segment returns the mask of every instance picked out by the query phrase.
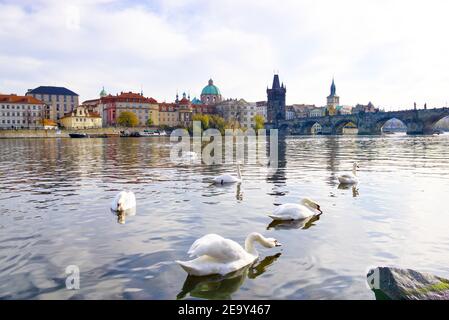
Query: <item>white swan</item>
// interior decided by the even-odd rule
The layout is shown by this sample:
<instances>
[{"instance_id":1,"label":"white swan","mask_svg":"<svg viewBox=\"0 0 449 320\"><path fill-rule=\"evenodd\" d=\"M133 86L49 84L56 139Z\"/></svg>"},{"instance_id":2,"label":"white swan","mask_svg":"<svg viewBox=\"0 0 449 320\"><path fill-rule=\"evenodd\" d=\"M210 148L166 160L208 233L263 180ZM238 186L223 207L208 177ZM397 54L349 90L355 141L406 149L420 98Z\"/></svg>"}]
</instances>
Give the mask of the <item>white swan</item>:
<instances>
[{"instance_id":1,"label":"white swan","mask_svg":"<svg viewBox=\"0 0 449 320\"><path fill-rule=\"evenodd\" d=\"M359 181L357 175L356 177L356 172L357 168L359 168L358 164L355 161L353 165L353 169L352 173L348 173L338 176L338 179L341 184L357 184Z\"/></svg>"},{"instance_id":2,"label":"white swan","mask_svg":"<svg viewBox=\"0 0 449 320\"><path fill-rule=\"evenodd\" d=\"M213 183L215 184L219 184L224 185L222 184L237 183L242 182L241 174L240 169L240 165L238 162L237 167L237 177L227 174L221 175L214 178L213 179Z\"/></svg>"},{"instance_id":3,"label":"white swan","mask_svg":"<svg viewBox=\"0 0 449 320\"><path fill-rule=\"evenodd\" d=\"M117 194L111 204L111 210L119 212L127 211L136 207L136 199L134 193L130 191L121 191L121 192Z\"/></svg>"},{"instance_id":4,"label":"white swan","mask_svg":"<svg viewBox=\"0 0 449 320\"><path fill-rule=\"evenodd\" d=\"M274 220L287 221L296 220L300 220L308 218L312 216L323 214L322 213L320 206L314 201L308 198L303 198L299 204L289 203L281 205L275 209L273 213L268 216Z\"/></svg>"},{"instance_id":5,"label":"white swan","mask_svg":"<svg viewBox=\"0 0 449 320\"><path fill-rule=\"evenodd\" d=\"M189 261L176 261L188 274L196 276L203 276L216 274L225 275L238 270L256 261L258 257L258 253L253 245L256 241L266 248L273 248L281 245L275 238L266 238L258 233L252 233L245 239L245 249L235 241L227 239L215 234L209 234L195 241L188 252L190 257L198 257Z\"/></svg>"}]
</instances>

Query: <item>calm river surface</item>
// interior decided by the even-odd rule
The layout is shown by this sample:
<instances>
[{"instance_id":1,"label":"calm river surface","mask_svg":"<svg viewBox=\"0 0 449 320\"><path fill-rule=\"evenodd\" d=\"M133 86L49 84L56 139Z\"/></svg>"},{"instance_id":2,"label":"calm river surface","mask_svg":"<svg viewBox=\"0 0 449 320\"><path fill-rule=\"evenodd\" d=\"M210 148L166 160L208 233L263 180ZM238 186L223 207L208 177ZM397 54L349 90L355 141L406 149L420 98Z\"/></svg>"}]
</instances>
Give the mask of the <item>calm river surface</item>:
<instances>
[{"instance_id":1,"label":"calm river surface","mask_svg":"<svg viewBox=\"0 0 449 320\"><path fill-rule=\"evenodd\" d=\"M243 180L242 186L212 187L207 180L221 172L236 172L233 165L208 166L204 165L182 166L171 163L169 138L51 139L0 139L0 299L112 299L116 298L135 299L218 298L247 299L375 299L374 294L365 286L367 269L372 266L393 266L431 272L449 279L449 135L427 137L396 135L380 137L289 137L279 142L280 164L277 173L268 177L259 166L246 165L242 168ZM260 264L227 278L187 279L186 274L173 260L188 260L187 251L194 240L208 233L216 233L243 243L247 234L254 231L276 238L284 245L280 248L270 249L260 248ZM271 219L266 216L279 204L296 201L307 195L320 203L324 213L318 220L305 226L287 225L269 226ZM117 217L108 209L113 198L121 189L129 189L135 192L137 199L137 214L126 218L126 224L117 224ZM358 189L339 189L336 177L341 172L350 171L355 160L360 164ZM66 290L65 285L65 268L76 264L80 270L80 290Z\"/></svg>"}]
</instances>

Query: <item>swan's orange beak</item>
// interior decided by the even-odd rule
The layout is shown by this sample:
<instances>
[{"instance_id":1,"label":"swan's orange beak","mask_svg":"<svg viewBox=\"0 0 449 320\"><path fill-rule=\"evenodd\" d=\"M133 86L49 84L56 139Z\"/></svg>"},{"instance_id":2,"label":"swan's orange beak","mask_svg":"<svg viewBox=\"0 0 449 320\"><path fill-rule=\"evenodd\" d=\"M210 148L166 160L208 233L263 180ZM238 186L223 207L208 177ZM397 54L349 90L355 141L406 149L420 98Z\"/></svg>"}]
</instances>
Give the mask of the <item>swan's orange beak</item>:
<instances>
[{"instance_id":1,"label":"swan's orange beak","mask_svg":"<svg viewBox=\"0 0 449 320\"><path fill-rule=\"evenodd\" d=\"M283 245L282 244L276 240L275 243L275 247L279 247Z\"/></svg>"}]
</instances>

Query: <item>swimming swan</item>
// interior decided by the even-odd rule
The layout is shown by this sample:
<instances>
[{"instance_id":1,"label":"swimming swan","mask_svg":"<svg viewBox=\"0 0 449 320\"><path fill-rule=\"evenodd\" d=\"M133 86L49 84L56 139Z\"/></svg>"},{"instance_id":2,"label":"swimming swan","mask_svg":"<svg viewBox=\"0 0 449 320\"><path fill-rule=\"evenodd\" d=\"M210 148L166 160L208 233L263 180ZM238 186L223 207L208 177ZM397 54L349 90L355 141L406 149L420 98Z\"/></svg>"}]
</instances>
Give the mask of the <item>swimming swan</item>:
<instances>
[{"instance_id":1,"label":"swimming swan","mask_svg":"<svg viewBox=\"0 0 449 320\"><path fill-rule=\"evenodd\" d=\"M268 216L274 220L287 221L296 220L300 220L308 218L315 215L321 215L322 213L320 206L314 201L308 198L303 198L299 204L289 203L281 205L275 209L273 213Z\"/></svg>"},{"instance_id":2,"label":"swimming swan","mask_svg":"<svg viewBox=\"0 0 449 320\"><path fill-rule=\"evenodd\" d=\"M255 262L258 258L258 253L253 245L256 241L266 248L273 248L281 245L275 238L266 238L258 233L252 233L245 239L245 249L234 240L227 239L215 234L209 234L195 241L188 252L190 257L198 257L189 261L175 261L189 274L195 276L203 276L216 274L225 275L238 270Z\"/></svg>"},{"instance_id":3,"label":"swimming swan","mask_svg":"<svg viewBox=\"0 0 449 320\"><path fill-rule=\"evenodd\" d=\"M358 164L355 162L353 165L353 169L352 173L348 173L338 176L338 179L341 184L357 184L358 182L359 181L357 175L356 177L356 172L357 168L359 168Z\"/></svg>"},{"instance_id":4,"label":"swimming swan","mask_svg":"<svg viewBox=\"0 0 449 320\"><path fill-rule=\"evenodd\" d=\"M227 174L221 175L214 178L213 181L214 184L219 184L224 185L222 184L237 183L242 182L241 174L240 169L240 164L237 164L237 177Z\"/></svg>"},{"instance_id":5,"label":"swimming swan","mask_svg":"<svg viewBox=\"0 0 449 320\"><path fill-rule=\"evenodd\" d=\"M134 193L130 191L122 191L116 195L112 203L111 204L111 210L119 212L127 211L136 207L136 199Z\"/></svg>"}]
</instances>

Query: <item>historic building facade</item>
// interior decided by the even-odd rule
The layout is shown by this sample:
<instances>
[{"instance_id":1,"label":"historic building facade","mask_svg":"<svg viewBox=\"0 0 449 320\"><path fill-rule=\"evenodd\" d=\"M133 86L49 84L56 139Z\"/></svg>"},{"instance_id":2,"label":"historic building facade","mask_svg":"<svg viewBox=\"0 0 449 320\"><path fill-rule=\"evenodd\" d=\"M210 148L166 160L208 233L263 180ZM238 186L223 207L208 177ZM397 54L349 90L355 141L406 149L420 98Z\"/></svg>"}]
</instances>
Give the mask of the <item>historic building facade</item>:
<instances>
[{"instance_id":1,"label":"historic building facade","mask_svg":"<svg viewBox=\"0 0 449 320\"><path fill-rule=\"evenodd\" d=\"M204 104L209 105L218 103L222 101L222 96L220 91L218 87L214 85L213 81L214 80L210 79L207 86L203 88L202 92L201 93L201 102Z\"/></svg>"},{"instance_id":2,"label":"historic building facade","mask_svg":"<svg viewBox=\"0 0 449 320\"><path fill-rule=\"evenodd\" d=\"M0 94L0 128L43 128L43 117L45 110L45 103L31 96L18 96L14 94L4 95Z\"/></svg>"},{"instance_id":3,"label":"historic building facade","mask_svg":"<svg viewBox=\"0 0 449 320\"><path fill-rule=\"evenodd\" d=\"M41 86L34 89L29 89L25 96L31 96L45 103L46 107L44 114L44 118L54 121L59 123L59 119L63 117L65 113L69 112L75 109L79 104L79 96L74 92L64 87L45 86Z\"/></svg>"},{"instance_id":4,"label":"historic building facade","mask_svg":"<svg viewBox=\"0 0 449 320\"><path fill-rule=\"evenodd\" d=\"M240 127L245 128L253 128L255 125L255 121L254 117L258 114L257 109L257 104L248 102L243 99L228 99L216 105L216 110L217 114L224 118L228 122L230 123L232 127L236 129Z\"/></svg>"},{"instance_id":5,"label":"historic building facade","mask_svg":"<svg viewBox=\"0 0 449 320\"><path fill-rule=\"evenodd\" d=\"M159 107L158 102L154 99L145 97L141 94L129 92L127 93L122 92L114 96L108 95L100 98L100 104L98 108L103 111L103 124L106 126L114 126L118 125L117 121L121 113L125 111L133 112L139 120L138 126L148 126L148 120L151 119L151 121L155 126L159 119Z\"/></svg>"},{"instance_id":6,"label":"historic building facade","mask_svg":"<svg viewBox=\"0 0 449 320\"><path fill-rule=\"evenodd\" d=\"M267 122L274 123L280 120L286 120L286 88L282 82L282 86L279 80L279 76L275 73L273 80L272 89L267 88Z\"/></svg>"},{"instance_id":7,"label":"historic building facade","mask_svg":"<svg viewBox=\"0 0 449 320\"><path fill-rule=\"evenodd\" d=\"M98 128L102 128L102 119L99 113L89 111L88 107L81 105L83 106L79 106L72 111L63 116L60 120L62 126L67 129L81 129Z\"/></svg>"}]
</instances>

